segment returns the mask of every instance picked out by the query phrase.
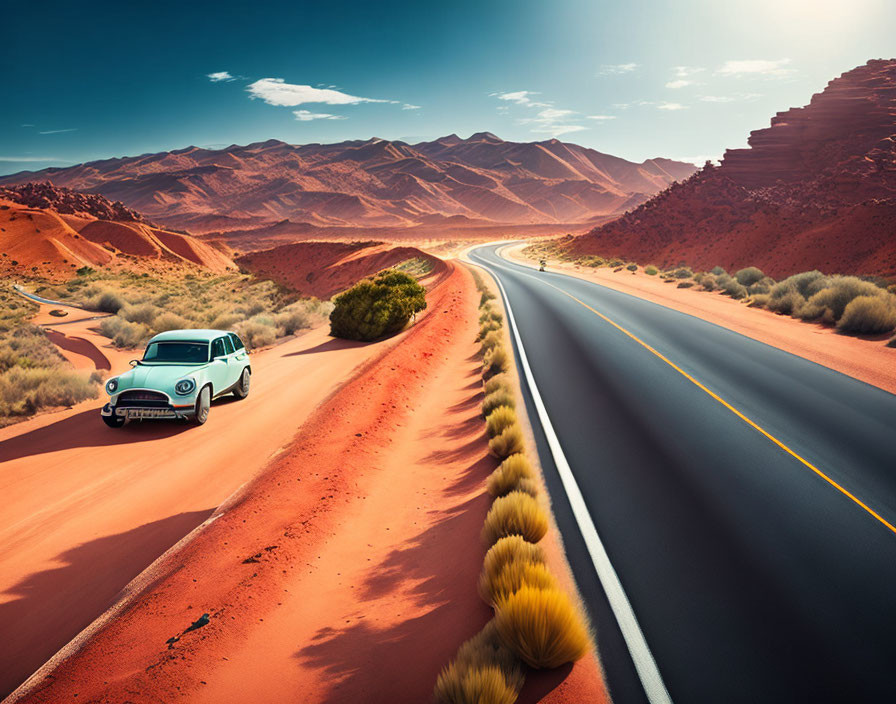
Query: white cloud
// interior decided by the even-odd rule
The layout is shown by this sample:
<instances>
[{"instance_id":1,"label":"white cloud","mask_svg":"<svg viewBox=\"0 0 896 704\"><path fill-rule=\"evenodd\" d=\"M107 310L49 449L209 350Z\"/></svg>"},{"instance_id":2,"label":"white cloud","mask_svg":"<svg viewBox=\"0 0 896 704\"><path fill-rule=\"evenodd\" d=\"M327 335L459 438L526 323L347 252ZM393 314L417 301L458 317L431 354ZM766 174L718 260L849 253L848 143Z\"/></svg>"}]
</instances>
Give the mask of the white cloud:
<instances>
[{"instance_id":1,"label":"white cloud","mask_svg":"<svg viewBox=\"0 0 896 704\"><path fill-rule=\"evenodd\" d=\"M421 106L417 105L409 104L405 103L402 108L402 110L417 110L421 108Z\"/></svg>"},{"instance_id":2,"label":"white cloud","mask_svg":"<svg viewBox=\"0 0 896 704\"><path fill-rule=\"evenodd\" d=\"M518 91L492 94L500 100L509 101L522 105L532 104L529 96L538 94L531 91L524 91Z\"/></svg>"},{"instance_id":3,"label":"white cloud","mask_svg":"<svg viewBox=\"0 0 896 704\"><path fill-rule=\"evenodd\" d=\"M532 133L539 133L550 134L553 136L559 136L563 134L581 131L589 128L579 125L555 125L547 124L530 129Z\"/></svg>"},{"instance_id":4,"label":"white cloud","mask_svg":"<svg viewBox=\"0 0 896 704\"><path fill-rule=\"evenodd\" d=\"M674 160L690 163L701 167L708 161L718 161L717 156L703 155L698 155L694 156L684 156L674 157Z\"/></svg>"},{"instance_id":5,"label":"white cloud","mask_svg":"<svg viewBox=\"0 0 896 704\"><path fill-rule=\"evenodd\" d=\"M681 78L686 78L706 70L702 67L684 66L674 66L672 69L676 77Z\"/></svg>"},{"instance_id":6,"label":"white cloud","mask_svg":"<svg viewBox=\"0 0 896 704\"><path fill-rule=\"evenodd\" d=\"M612 115L590 115L586 118L588 119L600 121L606 121L616 119L616 116Z\"/></svg>"},{"instance_id":7,"label":"white cloud","mask_svg":"<svg viewBox=\"0 0 896 704\"><path fill-rule=\"evenodd\" d=\"M793 73L793 69L785 68L790 62L790 59L786 58L778 60L728 60L715 72L719 75L728 76L759 75L777 77L781 77Z\"/></svg>"},{"instance_id":8,"label":"white cloud","mask_svg":"<svg viewBox=\"0 0 896 704\"><path fill-rule=\"evenodd\" d=\"M33 124L28 123L20 125L23 128L32 128L36 126Z\"/></svg>"},{"instance_id":9,"label":"white cloud","mask_svg":"<svg viewBox=\"0 0 896 704\"><path fill-rule=\"evenodd\" d=\"M542 133L557 136L567 133L576 132L588 129L588 127L582 125L570 124L569 120L578 113L572 110L561 109L550 107L541 110L535 117L520 119L518 123L534 125L530 130L534 133Z\"/></svg>"},{"instance_id":10,"label":"white cloud","mask_svg":"<svg viewBox=\"0 0 896 704\"><path fill-rule=\"evenodd\" d=\"M39 134L44 135L66 133L75 131L79 128L67 128L65 129L61 129L41 131L40 130Z\"/></svg>"},{"instance_id":11,"label":"white cloud","mask_svg":"<svg viewBox=\"0 0 896 704\"><path fill-rule=\"evenodd\" d=\"M657 105L657 108L661 110L671 111L675 111L682 110L688 107L679 103L671 102L662 102Z\"/></svg>"},{"instance_id":12,"label":"white cloud","mask_svg":"<svg viewBox=\"0 0 896 704\"><path fill-rule=\"evenodd\" d=\"M603 65L598 72L598 75L619 75L629 73L638 68L639 64L631 62L633 63L627 63L607 65Z\"/></svg>"},{"instance_id":13,"label":"white cloud","mask_svg":"<svg viewBox=\"0 0 896 704\"><path fill-rule=\"evenodd\" d=\"M215 82L230 81L234 80L234 77L226 71L220 71L218 72L214 72L207 75L211 82Z\"/></svg>"},{"instance_id":14,"label":"white cloud","mask_svg":"<svg viewBox=\"0 0 896 704\"><path fill-rule=\"evenodd\" d=\"M683 79L679 79L667 82L665 85L666 88L675 89L679 89L694 84L694 82L689 80Z\"/></svg>"},{"instance_id":15,"label":"white cloud","mask_svg":"<svg viewBox=\"0 0 896 704\"><path fill-rule=\"evenodd\" d=\"M333 105L352 105L362 103L387 103L391 101L354 96L337 90L316 88L308 85L286 83L282 78L265 78L254 82L246 87L252 98L258 98L271 105L291 107L307 103L321 103Z\"/></svg>"},{"instance_id":16,"label":"white cloud","mask_svg":"<svg viewBox=\"0 0 896 704\"><path fill-rule=\"evenodd\" d=\"M711 103L727 103L752 100L761 97L760 94L754 93L743 93L734 95L724 96L707 95L699 97L699 101Z\"/></svg>"},{"instance_id":17,"label":"white cloud","mask_svg":"<svg viewBox=\"0 0 896 704\"><path fill-rule=\"evenodd\" d=\"M347 119L343 116L324 113L314 113L304 109L292 111L298 121L309 121L321 119L334 120L338 120Z\"/></svg>"}]
</instances>

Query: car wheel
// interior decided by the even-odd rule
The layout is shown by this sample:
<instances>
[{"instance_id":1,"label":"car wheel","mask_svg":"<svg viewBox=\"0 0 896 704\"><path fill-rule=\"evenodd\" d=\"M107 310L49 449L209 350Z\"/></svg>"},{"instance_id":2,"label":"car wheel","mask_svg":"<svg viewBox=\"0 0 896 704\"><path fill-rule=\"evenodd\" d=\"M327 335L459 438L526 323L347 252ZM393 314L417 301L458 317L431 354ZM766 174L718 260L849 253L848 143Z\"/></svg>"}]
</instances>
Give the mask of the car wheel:
<instances>
[{"instance_id":1,"label":"car wheel","mask_svg":"<svg viewBox=\"0 0 896 704\"><path fill-rule=\"evenodd\" d=\"M211 395L211 390L209 386L206 386L201 389L197 398L194 419L194 423L201 425L207 421L210 409Z\"/></svg>"},{"instance_id":2,"label":"car wheel","mask_svg":"<svg viewBox=\"0 0 896 704\"><path fill-rule=\"evenodd\" d=\"M121 416L116 415L113 410L113 412L110 416L101 416L104 423L111 428L120 428L124 426L126 422L126 418Z\"/></svg>"},{"instance_id":3,"label":"car wheel","mask_svg":"<svg viewBox=\"0 0 896 704\"><path fill-rule=\"evenodd\" d=\"M247 367L242 373L239 381L237 385L234 389L233 394L237 399L243 399L247 397L249 392L251 375Z\"/></svg>"}]
</instances>

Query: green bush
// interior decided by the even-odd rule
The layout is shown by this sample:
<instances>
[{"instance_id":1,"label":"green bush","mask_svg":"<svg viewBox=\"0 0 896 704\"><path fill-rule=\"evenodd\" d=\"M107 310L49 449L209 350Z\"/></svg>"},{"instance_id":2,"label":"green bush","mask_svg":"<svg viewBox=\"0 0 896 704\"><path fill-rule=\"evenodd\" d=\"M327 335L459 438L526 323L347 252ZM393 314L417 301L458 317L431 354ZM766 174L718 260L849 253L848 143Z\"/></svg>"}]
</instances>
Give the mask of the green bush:
<instances>
[{"instance_id":1,"label":"green bush","mask_svg":"<svg viewBox=\"0 0 896 704\"><path fill-rule=\"evenodd\" d=\"M626 266L626 269L632 272L636 272L638 269L638 265L633 263Z\"/></svg>"},{"instance_id":2,"label":"green bush","mask_svg":"<svg viewBox=\"0 0 896 704\"><path fill-rule=\"evenodd\" d=\"M679 279L685 279L692 278L694 274L692 270L687 267L680 267L672 272L672 277Z\"/></svg>"},{"instance_id":3,"label":"green bush","mask_svg":"<svg viewBox=\"0 0 896 704\"><path fill-rule=\"evenodd\" d=\"M710 270L710 273L714 275L714 276L727 275L727 271L722 267L717 265Z\"/></svg>"},{"instance_id":4,"label":"green bush","mask_svg":"<svg viewBox=\"0 0 896 704\"><path fill-rule=\"evenodd\" d=\"M887 296L859 296L850 301L846 306L837 324L837 329L843 332L858 334L876 334L889 332L896 328L896 298L890 294L884 294Z\"/></svg>"},{"instance_id":5,"label":"green bush","mask_svg":"<svg viewBox=\"0 0 896 704\"><path fill-rule=\"evenodd\" d=\"M658 269L653 265L648 265L644 270L645 274L653 276L657 274L658 273Z\"/></svg>"},{"instance_id":6,"label":"green bush","mask_svg":"<svg viewBox=\"0 0 896 704\"><path fill-rule=\"evenodd\" d=\"M331 335L347 339L369 341L399 332L411 318L426 307L425 290L413 277L395 270L387 270L370 279L365 279L334 299L335 307L330 315Z\"/></svg>"},{"instance_id":7,"label":"green bush","mask_svg":"<svg viewBox=\"0 0 896 704\"><path fill-rule=\"evenodd\" d=\"M808 298L805 309L800 313L808 319L826 318L831 321L839 321L850 302L859 297L884 297L890 295L874 284L852 276L834 276L829 278L826 285Z\"/></svg>"},{"instance_id":8,"label":"green bush","mask_svg":"<svg viewBox=\"0 0 896 704\"><path fill-rule=\"evenodd\" d=\"M747 267L737 271L734 275L734 278L743 286L749 287L766 277L761 270L755 267Z\"/></svg>"}]
</instances>

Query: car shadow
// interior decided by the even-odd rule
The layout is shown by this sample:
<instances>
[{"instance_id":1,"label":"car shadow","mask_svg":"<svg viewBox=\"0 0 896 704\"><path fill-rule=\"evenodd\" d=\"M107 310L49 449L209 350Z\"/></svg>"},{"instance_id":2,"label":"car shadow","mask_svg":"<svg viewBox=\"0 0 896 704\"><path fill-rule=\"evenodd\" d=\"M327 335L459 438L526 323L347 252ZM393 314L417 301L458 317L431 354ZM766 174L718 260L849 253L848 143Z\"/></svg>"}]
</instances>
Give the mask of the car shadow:
<instances>
[{"instance_id":1,"label":"car shadow","mask_svg":"<svg viewBox=\"0 0 896 704\"><path fill-rule=\"evenodd\" d=\"M123 588L168 549L209 517L214 509L208 508L203 510L181 513L117 534L101 537L79 545L56 556L52 567L27 575L6 591L7 600L0 605L0 633L9 634L0 644L0 698L4 697L19 685L55 653L113 604Z\"/></svg>"},{"instance_id":2,"label":"car shadow","mask_svg":"<svg viewBox=\"0 0 896 704\"><path fill-rule=\"evenodd\" d=\"M25 457L77 448L121 445L149 441L176 435L189 430L196 426L184 420L159 420L130 422L120 429L109 428L102 421L98 409L91 409L67 417L58 421L0 442L0 463Z\"/></svg>"}]
</instances>

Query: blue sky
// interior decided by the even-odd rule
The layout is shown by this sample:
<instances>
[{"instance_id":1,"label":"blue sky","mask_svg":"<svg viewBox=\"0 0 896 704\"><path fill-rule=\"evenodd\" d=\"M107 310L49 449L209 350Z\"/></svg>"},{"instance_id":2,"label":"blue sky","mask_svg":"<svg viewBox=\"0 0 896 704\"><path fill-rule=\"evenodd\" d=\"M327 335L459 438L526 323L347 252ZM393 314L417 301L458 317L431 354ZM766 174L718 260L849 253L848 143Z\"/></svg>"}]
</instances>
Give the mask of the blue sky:
<instances>
[{"instance_id":1,"label":"blue sky","mask_svg":"<svg viewBox=\"0 0 896 704\"><path fill-rule=\"evenodd\" d=\"M805 103L833 77L871 58L896 58L896 4L890 0L629 0L488 0L446 3L406 2L100 2L77 4L52 0L46 3L16 3L5 10L0 59L6 68L0 122L0 173L199 145L224 146L276 138L296 144L376 137L413 141L488 130L507 140L534 141L556 137L637 161L656 156L695 160L720 157L725 148L744 146L749 130L764 127L775 112Z\"/></svg>"}]
</instances>

